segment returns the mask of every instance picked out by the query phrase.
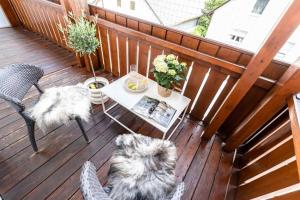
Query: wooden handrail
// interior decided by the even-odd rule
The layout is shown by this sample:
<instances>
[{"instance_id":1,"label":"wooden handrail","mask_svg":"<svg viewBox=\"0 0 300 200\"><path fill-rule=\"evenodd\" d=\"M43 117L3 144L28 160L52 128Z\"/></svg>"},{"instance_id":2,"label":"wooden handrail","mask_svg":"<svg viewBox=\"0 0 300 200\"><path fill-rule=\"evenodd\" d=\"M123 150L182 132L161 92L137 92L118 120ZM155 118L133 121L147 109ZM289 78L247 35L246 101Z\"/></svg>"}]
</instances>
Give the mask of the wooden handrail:
<instances>
[{"instance_id":1,"label":"wooden handrail","mask_svg":"<svg viewBox=\"0 0 300 200\"><path fill-rule=\"evenodd\" d=\"M50 1L44 0L39 0L37 3L43 6L45 6L49 8L54 9L61 12L63 11L63 7L60 5L56 3Z\"/></svg>"},{"instance_id":2,"label":"wooden handrail","mask_svg":"<svg viewBox=\"0 0 300 200\"><path fill-rule=\"evenodd\" d=\"M289 112L291 124L293 139L294 146L297 163L299 179L300 182L300 99L296 97L296 95L292 96L294 97L289 98L288 102Z\"/></svg>"},{"instance_id":3,"label":"wooden handrail","mask_svg":"<svg viewBox=\"0 0 300 200\"><path fill-rule=\"evenodd\" d=\"M98 18L98 23L110 29L115 30L119 32L127 34L131 36L147 42L173 50L194 58L197 59L210 63L210 64L219 66L225 69L235 73L241 74L244 72L245 68L244 66L229 62L216 57L193 50L174 43L163 40L149 35L147 35L141 32L133 30L134 29L124 28L124 27L108 21Z\"/></svg>"},{"instance_id":4,"label":"wooden handrail","mask_svg":"<svg viewBox=\"0 0 300 200\"><path fill-rule=\"evenodd\" d=\"M127 15L117 11L106 8L99 7L95 5L89 4L90 10L98 10L105 13L111 13L118 17L125 19L125 21L132 20L136 21L139 23L148 24L154 28L162 29L164 30L173 32L182 35L182 36L191 38L196 40L200 40L200 43L204 42L213 45L219 46L220 48L224 48L229 49L232 51L239 52L244 55L247 55L251 57L253 56L253 52L248 51L244 49L241 49L231 45L214 40L207 38L202 37L193 35L171 27L167 27L154 23L133 16ZM287 67L290 65L288 64L278 60L273 60L273 63L281 65ZM114 23L118 23L117 21Z\"/></svg>"},{"instance_id":5,"label":"wooden handrail","mask_svg":"<svg viewBox=\"0 0 300 200\"><path fill-rule=\"evenodd\" d=\"M294 31L298 26L300 22L300 1L294 1L290 6L284 15L274 29L269 37L265 42L259 51L251 60L248 65L246 71L242 75L240 79L237 83L233 88L220 108L212 119L207 128L204 132L203 137L207 138L211 138L212 135L216 133L227 118L234 110L243 98L251 88L270 63L280 49L289 38ZM228 147L228 149L233 150L233 149ZM232 145L233 148L236 145Z\"/></svg>"}]
</instances>

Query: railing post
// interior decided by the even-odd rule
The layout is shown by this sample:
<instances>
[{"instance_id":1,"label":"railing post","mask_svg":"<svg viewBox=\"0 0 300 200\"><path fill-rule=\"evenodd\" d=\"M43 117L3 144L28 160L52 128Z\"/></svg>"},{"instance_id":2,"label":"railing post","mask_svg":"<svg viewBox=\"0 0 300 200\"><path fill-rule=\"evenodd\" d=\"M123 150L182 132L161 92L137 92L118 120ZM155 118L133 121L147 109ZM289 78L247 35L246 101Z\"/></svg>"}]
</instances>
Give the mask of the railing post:
<instances>
[{"instance_id":1,"label":"railing post","mask_svg":"<svg viewBox=\"0 0 300 200\"><path fill-rule=\"evenodd\" d=\"M227 118L234 110L255 83L259 77L264 71L277 53L298 26L300 22L300 1L293 1L279 22L273 30L269 37L260 49L258 53L252 58L247 66L247 68L235 85L224 101L222 105L216 113L210 122L203 134L203 138L211 138L212 135L216 133Z\"/></svg>"},{"instance_id":2,"label":"railing post","mask_svg":"<svg viewBox=\"0 0 300 200\"><path fill-rule=\"evenodd\" d=\"M229 152L233 151L246 140L269 120L281 109L286 105L286 101L289 96L300 91L300 57L295 63L288 68L288 69L282 76L276 84L257 106L256 109L251 112L233 132L231 136L225 141L224 149Z\"/></svg>"},{"instance_id":3,"label":"railing post","mask_svg":"<svg viewBox=\"0 0 300 200\"><path fill-rule=\"evenodd\" d=\"M60 0L60 4L62 5L64 9L66 14L70 12L71 12L76 16L80 16L82 13L83 12L87 15L89 16L90 15L89 8L87 1L88 0ZM77 59L80 63L82 67L86 67L87 71L91 71L91 65L87 56L81 57L78 55L76 55ZM99 59L101 59L96 55L98 55L97 51L94 55L91 55L92 60L93 64L95 70L96 69L100 68L100 63L101 63Z\"/></svg>"},{"instance_id":4,"label":"railing post","mask_svg":"<svg viewBox=\"0 0 300 200\"><path fill-rule=\"evenodd\" d=\"M295 95L291 97L288 100L289 113L290 117L292 133L294 146L298 170L299 180L300 182L300 95Z\"/></svg>"}]
</instances>

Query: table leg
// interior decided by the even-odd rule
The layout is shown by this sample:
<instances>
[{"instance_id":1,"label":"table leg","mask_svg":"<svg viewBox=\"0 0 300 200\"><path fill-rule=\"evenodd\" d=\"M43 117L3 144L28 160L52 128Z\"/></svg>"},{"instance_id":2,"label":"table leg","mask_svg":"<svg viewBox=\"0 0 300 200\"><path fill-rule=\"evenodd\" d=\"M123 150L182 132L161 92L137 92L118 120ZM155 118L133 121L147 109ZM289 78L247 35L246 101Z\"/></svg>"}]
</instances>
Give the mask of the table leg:
<instances>
[{"instance_id":1,"label":"table leg","mask_svg":"<svg viewBox=\"0 0 300 200\"><path fill-rule=\"evenodd\" d=\"M171 140L170 139L178 127L182 122L185 117L187 110L189 106L188 105L185 109L183 114L181 118L180 119L180 120L176 126L172 131L168 137L167 140ZM165 139L166 133L164 133L163 140Z\"/></svg>"},{"instance_id":2,"label":"table leg","mask_svg":"<svg viewBox=\"0 0 300 200\"><path fill-rule=\"evenodd\" d=\"M106 113L106 110L104 101L104 97L102 92L99 93L101 93L101 97L102 103L103 112Z\"/></svg>"},{"instance_id":3,"label":"table leg","mask_svg":"<svg viewBox=\"0 0 300 200\"><path fill-rule=\"evenodd\" d=\"M104 102L103 93L101 92L102 103L103 111L105 114L106 115L116 122L120 125L127 130L132 133L136 133L135 132L126 126L117 119L108 113L109 109L110 110L117 105L119 104L117 103L116 103L110 107L106 110L106 108Z\"/></svg>"}]
</instances>

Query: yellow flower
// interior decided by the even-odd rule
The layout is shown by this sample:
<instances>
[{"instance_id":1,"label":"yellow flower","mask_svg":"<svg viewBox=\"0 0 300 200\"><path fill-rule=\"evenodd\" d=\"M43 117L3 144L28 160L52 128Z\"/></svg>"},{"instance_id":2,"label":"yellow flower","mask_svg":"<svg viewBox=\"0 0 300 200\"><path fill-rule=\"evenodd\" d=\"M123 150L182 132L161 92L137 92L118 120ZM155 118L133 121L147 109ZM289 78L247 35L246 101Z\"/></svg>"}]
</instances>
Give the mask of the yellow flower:
<instances>
[{"instance_id":1,"label":"yellow flower","mask_svg":"<svg viewBox=\"0 0 300 200\"><path fill-rule=\"evenodd\" d=\"M169 71L168 69L168 74L173 76L176 75L176 71L172 69L170 69Z\"/></svg>"},{"instance_id":2,"label":"yellow flower","mask_svg":"<svg viewBox=\"0 0 300 200\"><path fill-rule=\"evenodd\" d=\"M180 64L184 67L188 66L187 65L187 63L183 62Z\"/></svg>"},{"instance_id":3,"label":"yellow flower","mask_svg":"<svg viewBox=\"0 0 300 200\"><path fill-rule=\"evenodd\" d=\"M178 60L174 60L173 59L172 64L176 65L180 65L179 64Z\"/></svg>"},{"instance_id":4,"label":"yellow flower","mask_svg":"<svg viewBox=\"0 0 300 200\"><path fill-rule=\"evenodd\" d=\"M169 61L175 60L176 59L175 55L171 54L170 53L167 57L166 55L166 60Z\"/></svg>"}]
</instances>

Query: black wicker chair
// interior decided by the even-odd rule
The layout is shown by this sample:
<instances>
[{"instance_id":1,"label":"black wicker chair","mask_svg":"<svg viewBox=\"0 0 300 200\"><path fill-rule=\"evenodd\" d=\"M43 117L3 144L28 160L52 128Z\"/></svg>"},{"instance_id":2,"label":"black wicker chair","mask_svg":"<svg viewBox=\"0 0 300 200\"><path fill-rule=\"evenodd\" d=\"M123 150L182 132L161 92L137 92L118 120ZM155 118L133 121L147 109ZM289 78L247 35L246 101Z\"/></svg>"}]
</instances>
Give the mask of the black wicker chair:
<instances>
[{"instance_id":1,"label":"black wicker chair","mask_svg":"<svg viewBox=\"0 0 300 200\"><path fill-rule=\"evenodd\" d=\"M39 87L38 82L43 75L44 74L43 70L37 67L32 65L22 64L14 64L1 69L0 70L0 97L8 102L22 117L24 119L27 126L29 138L34 151L39 151L36 144L34 131L35 121L26 113L24 104L22 102L23 98L31 87L34 85L41 95L44 91ZM86 141L88 142L88 139L83 128L80 118L76 117L75 119L79 126Z\"/></svg>"}]
</instances>

